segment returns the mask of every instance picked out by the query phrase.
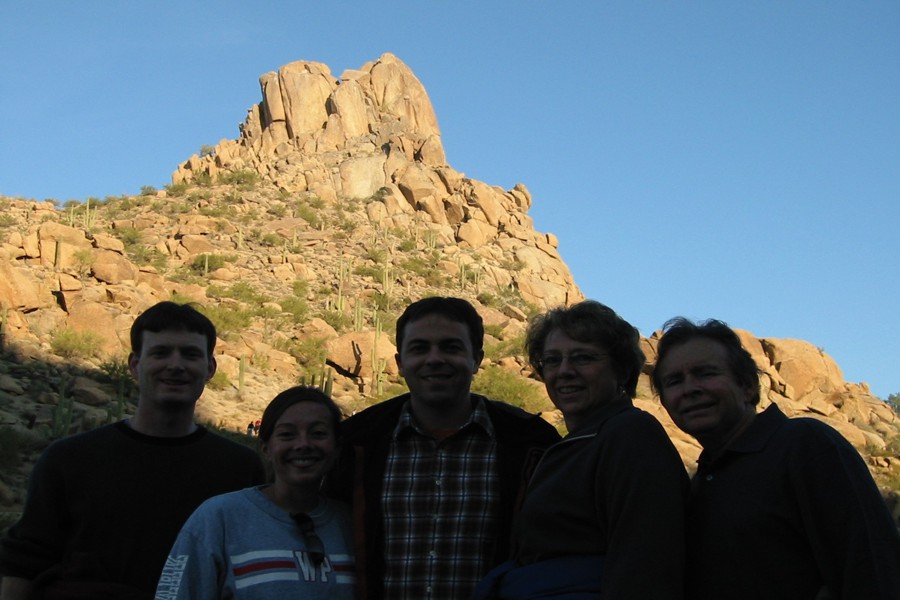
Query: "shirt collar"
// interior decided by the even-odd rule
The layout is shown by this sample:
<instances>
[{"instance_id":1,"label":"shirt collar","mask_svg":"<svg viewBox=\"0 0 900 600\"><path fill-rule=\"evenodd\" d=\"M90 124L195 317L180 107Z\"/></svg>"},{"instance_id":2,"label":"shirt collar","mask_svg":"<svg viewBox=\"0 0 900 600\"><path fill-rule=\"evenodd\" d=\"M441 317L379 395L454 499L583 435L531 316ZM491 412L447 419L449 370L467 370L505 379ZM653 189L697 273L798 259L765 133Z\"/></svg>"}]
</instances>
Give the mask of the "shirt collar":
<instances>
[{"instance_id":1,"label":"shirt collar","mask_svg":"<svg viewBox=\"0 0 900 600\"><path fill-rule=\"evenodd\" d=\"M495 432L493 425L488 415L484 397L472 393L473 410L468 420L459 430L476 427L482 430L490 438L494 438ZM395 440L405 432L410 431L423 435L427 435L416 423L412 413L410 399L407 399L402 406L398 422L393 432L393 439Z\"/></svg>"},{"instance_id":2,"label":"shirt collar","mask_svg":"<svg viewBox=\"0 0 900 600\"><path fill-rule=\"evenodd\" d=\"M698 459L698 463L705 464L717 463L732 453L739 454L749 454L762 451L775 433L788 418L780 410L777 405L773 403L762 412L757 414L749 426L724 452L718 459L711 460L707 452L703 451Z\"/></svg>"},{"instance_id":3,"label":"shirt collar","mask_svg":"<svg viewBox=\"0 0 900 600\"><path fill-rule=\"evenodd\" d=\"M570 432L566 437L578 437L596 434L600 429L604 423L614 416L622 412L633 408L633 403L632 399L626 396L615 400L605 405L595 409L583 419L578 428L574 431Z\"/></svg>"}]
</instances>

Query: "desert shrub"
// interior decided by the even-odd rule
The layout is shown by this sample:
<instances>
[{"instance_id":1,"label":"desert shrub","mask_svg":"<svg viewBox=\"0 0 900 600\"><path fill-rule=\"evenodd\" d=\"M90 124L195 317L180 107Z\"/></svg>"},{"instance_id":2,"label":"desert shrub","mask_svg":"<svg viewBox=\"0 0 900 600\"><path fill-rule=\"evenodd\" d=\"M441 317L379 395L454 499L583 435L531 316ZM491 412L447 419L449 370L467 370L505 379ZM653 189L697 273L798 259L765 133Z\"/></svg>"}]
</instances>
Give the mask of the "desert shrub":
<instances>
[{"instance_id":1,"label":"desert shrub","mask_svg":"<svg viewBox=\"0 0 900 600\"><path fill-rule=\"evenodd\" d=\"M116 358L101 362L99 367L109 382L116 382L123 379L131 380L131 373L126 359L122 358L114 359Z\"/></svg>"},{"instance_id":2,"label":"desert shrub","mask_svg":"<svg viewBox=\"0 0 900 600\"><path fill-rule=\"evenodd\" d=\"M137 208L141 205L141 198L133 198L126 196L119 197L115 196L106 196L104 200L104 213L107 219L114 220L128 214L133 210Z\"/></svg>"},{"instance_id":3,"label":"desert shrub","mask_svg":"<svg viewBox=\"0 0 900 600\"><path fill-rule=\"evenodd\" d=\"M496 400L500 400L519 407L529 412L536 413L551 410L552 406L539 389L529 383L521 376L495 365L491 365L477 372L472 385L472 391Z\"/></svg>"},{"instance_id":4,"label":"desert shrub","mask_svg":"<svg viewBox=\"0 0 900 600\"><path fill-rule=\"evenodd\" d=\"M278 218L283 218L286 214L287 210L286 206L282 204L278 204L269 207L266 212Z\"/></svg>"},{"instance_id":5,"label":"desert shrub","mask_svg":"<svg viewBox=\"0 0 900 600\"><path fill-rule=\"evenodd\" d=\"M295 324L300 324L306 321L309 313L309 307L305 299L295 296L291 296L282 299L278 302L281 308L284 312L291 314L293 320Z\"/></svg>"},{"instance_id":6,"label":"desert shrub","mask_svg":"<svg viewBox=\"0 0 900 600\"><path fill-rule=\"evenodd\" d=\"M291 347L290 352L306 370L315 369L321 369L325 362L327 354L326 347L326 342L324 338L308 338L296 341Z\"/></svg>"},{"instance_id":7,"label":"desert shrub","mask_svg":"<svg viewBox=\"0 0 900 600\"><path fill-rule=\"evenodd\" d=\"M195 257L193 261L188 266L191 271L197 274L204 274L208 271L212 271L224 267L226 263L234 260L234 257L230 257L216 254L202 254Z\"/></svg>"},{"instance_id":8,"label":"desert shrub","mask_svg":"<svg viewBox=\"0 0 900 600\"><path fill-rule=\"evenodd\" d=\"M134 263L140 265L151 265L159 272L166 272L168 265L168 256L162 252L158 248L137 244L125 251Z\"/></svg>"},{"instance_id":9,"label":"desert shrub","mask_svg":"<svg viewBox=\"0 0 900 600\"><path fill-rule=\"evenodd\" d=\"M225 288L215 285L210 285L207 289L207 295L214 298L229 298L253 305L259 305L272 300L270 297L257 291L251 284L242 281Z\"/></svg>"},{"instance_id":10,"label":"desert shrub","mask_svg":"<svg viewBox=\"0 0 900 600\"><path fill-rule=\"evenodd\" d=\"M85 275L89 273L95 261L94 253L89 249L80 249L75 252L73 256L77 270L80 275Z\"/></svg>"},{"instance_id":11,"label":"desert shrub","mask_svg":"<svg viewBox=\"0 0 900 600\"><path fill-rule=\"evenodd\" d=\"M197 211L202 215L217 218L233 218L236 216L236 212L233 206L220 204L216 204L214 205L208 205L200 207ZM221 231L221 226L217 224L217 228Z\"/></svg>"},{"instance_id":12,"label":"desert shrub","mask_svg":"<svg viewBox=\"0 0 900 600\"><path fill-rule=\"evenodd\" d=\"M188 210L194 209L193 205L198 203L203 200L210 200L213 196L213 191L208 189L194 190L187 196L185 204Z\"/></svg>"},{"instance_id":13,"label":"desert shrub","mask_svg":"<svg viewBox=\"0 0 900 600\"><path fill-rule=\"evenodd\" d=\"M226 185L237 185L245 187L251 187L259 183L260 177L256 171L250 170L239 170L237 171L220 173L218 177L218 183Z\"/></svg>"},{"instance_id":14,"label":"desert shrub","mask_svg":"<svg viewBox=\"0 0 900 600\"><path fill-rule=\"evenodd\" d=\"M360 265L353 270L354 274L363 277L369 277L375 280L379 280L383 271L380 267L365 265Z\"/></svg>"},{"instance_id":15,"label":"desert shrub","mask_svg":"<svg viewBox=\"0 0 900 600\"><path fill-rule=\"evenodd\" d=\"M376 311L381 312L386 312L391 310L394 300L393 296L389 293L376 292L373 297L373 301Z\"/></svg>"},{"instance_id":16,"label":"desert shrub","mask_svg":"<svg viewBox=\"0 0 900 600\"><path fill-rule=\"evenodd\" d=\"M0 215L0 228L5 228L10 227L16 224L16 219L10 215L5 213Z\"/></svg>"},{"instance_id":17,"label":"desert shrub","mask_svg":"<svg viewBox=\"0 0 900 600\"><path fill-rule=\"evenodd\" d=\"M432 268L422 257L411 257L402 261L400 266L403 270L411 272L424 277Z\"/></svg>"},{"instance_id":18,"label":"desert shrub","mask_svg":"<svg viewBox=\"0 0 900 600\"><path fill-rule=\"evenodd\" d=\"M172 291L169 298L170 301L180 304L190 304L199 309L199 305L195 299L191 297L176 291Z\"/></svg>"},{"instance_id":19,"label":"desert shrub","mask_svg":"<svg viewBox=\"0 0 900 600\"><path fill-rule=\"evenodd\" d=\"M228 376L222 370L217 370L213 376L208 382L207 385L210 389L219 391L230 388L232 384Z\"/></svg>"},{"instance_id":20,"label":"desert shrub","mask_svg":"<svg viewBox=\"0 0 900 600\"><path fill-rule=\"evenodd\" d=\"M137 396L137 385L132 376L126 359L122 358L113 358L102 362L99 367L104 376L100 379L116 385L117 391L121 391L124 398L132 398Z\"/></svg>"},{"instance_id":21,"label":"desert shrub","mask_svg":"<svg viewBox=\"0 0 900 600\"><path fill-rule=\"evenodd\" d=\"M350 316L339 310L327 310L322 313L321 318L338 332L344 331L351 325L352 319Z\"/></svg>"},{"instance_id":22,"label":"desert shrub","mask_svg":"<svg viewBox=\"0 0 900 600\"><path fill-rule=\"evenodd\" d=\"M523 356L524 348L525 334L523 333L515 337L485 346L485 356L492 361L497 361L502 358L513 356Z\"/></svg>"},{"instance_id":23,"label":"desert shrub","mask_svg":"<svg viewBox=\"0 0 900 600\"><path fill-rule=\"evenodd\" d=\"M211 156L215 154L215 147L211 145L207 144L203 144L199 150L199 156L202 157Z\"/></svg>"},{"instance_id":24,"label":"desert shrub","mask_svg":"<svg viewBox=\"0 0 900 600\"><path fill-rule=\"evenodd\" d=\"M476 299L483 305L487 307L499 308L499 302L496 296L488 292L482 292L477 295Z\"/></svg>"},{"instance_id":25,"label":"desert shrub","mask_svg":"<svg viewBox=\"0 0 900 600\"><path fill-rule=\"evenodd\" d=\"M114 229L113 232L126 247L128 251L132 246L140 245L143 235L141 230L131 227L125 227Z\"/></svg>"},{"instance_id":26,"label":"desert shrub","mask_svg":"<svg viewBox=\"0 0 900 600\"><path fill-rule=\"evenodd\" d=\"M273 247L278 246L282 244L284 240L281 236L275 233L267 233L259 237L258 241L261 245L269 247Z\"/></svg>"},{"instance_id":27,"label":"desert shrub","mask_svg":"<svg viewBox=\"0 0 900 600\"><path fill-rule=\"evenodd\" d=\"M302 202L297 202L296 207L296 215L307 222L312 228L320 228L322 225L322 220L314 207Z\"/></svg>"},{"instance_id":28,"label":"desert shrub","mask_svg":"<svg viewBox=\"0 0 900 600\"><path fill-rule=\"evenodd\" d=\"M346 239L346 234L351 233L357 229L357 224L351 220L345 218L338 221L337 226L341 231L336 233L335 235L344 234L340 239Z\"/></svg>"},{"instance_id":29,"label":"desert shrub","mask_svg":"<svg viewBox=\"0 0 900 600\"><path fill-rule=\"evenodd\" d=\"M305 298L309 292L309 285L308 281L304 280L295 280L292 285L292 290L294 295L300 298Z\"/></svg>"},{"instance_id":30,"label":"desert shrub","mask_svg":"<svg viewBox=\"0 0 900 600\"><path fill-rule=\"evenodd\" d=\"M158 191L156 187L148 185L140 187L140 194L145 196L149 196L156 195Z\"/></svg>"},{"instance_id":31,"label":"desert shrub","mask_svg":"<svg viewBox=\"0 0 900 600\"><path fill-rule=\"evenodd\" d=\"M252 311L246 310L241 310L233 307L221 305L205 305L197 308L212 321L220 335L227 336L245 329L251 324L253 316Z\"/></svg>"},{"instance_id":32,"label":"desert shrub","mask_svg":"<svg viewBox=\"0 0 900 600\"><path fill-rule=\"evenodd\" d=\"M102 339L98 334L90 331L79 331L68 329L57 330L51 340L51 348L53 352L66 358L90 358L99 356Z\"/></svg>"},{"instance_id":33,"label":"desert shrub","mask_svg":"<svg viewBox=\"0 0 900 600\"><path fill-rule=\"evenodd\" d=\"M169 184L164 187L168 195L176 197L184 195L189 188L189 184L185 182L175 184Z\"/></svg>"},{"instance_id":34,"label":"desert shrub","mask_svg":"<svg viewBox=\"0 0 900 600\"><path fill-rule=\"evenodd\" d=\"M383 401L400 395L409 392L408 387L402 382L388 382L383 387L381 393L377 393L377 391L369 397L367 404L360 407L358 410L361 410L365 408L369 405L379 403Z\"/></svg>"},{"instance_id":35,"label":"desert shrub","mask_svg":"<svg viewBox=\"0 0 900 600\"><path fill-rule=\"evenodd\" d=\"M453 280L438 269L429 269L424 276L424 280L427 285L431 287L445 287L450 285Z\"/></svg>"},{"instance_id":36,"label":"desert shrub","mask_svg":"<svg viewBox=\"0 0 900 600\"><path fill-rule=\"evenodd\" d=\"M192 180L195 185L202 186L211 186L213 182L212 175L207 171L198 171L193 174Z\"/></svg>"},{"instance_id":37,"label":"desert shrub","mask_svg":"<svg viewBox=\"0 0 900 600\"><path fill-rule=\"evenodd\" d=\"M484 327L485 334L493 337L498 339L502 338L503 326L499 324L485 324Z\"/></svg>"}]
</instances>

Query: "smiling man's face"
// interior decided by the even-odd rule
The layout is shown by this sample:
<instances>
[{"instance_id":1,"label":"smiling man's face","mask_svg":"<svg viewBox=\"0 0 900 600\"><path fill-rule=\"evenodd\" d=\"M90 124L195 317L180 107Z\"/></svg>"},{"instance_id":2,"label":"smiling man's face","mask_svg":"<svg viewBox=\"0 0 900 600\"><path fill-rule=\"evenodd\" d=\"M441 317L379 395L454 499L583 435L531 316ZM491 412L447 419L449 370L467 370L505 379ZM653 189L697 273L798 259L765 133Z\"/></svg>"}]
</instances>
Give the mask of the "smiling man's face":
<instances>
[{"instance_id":1,"label":"smiling man's face","mask_svg":"<svg viewBox=\"0 0 900 600\"><path fill-rule=\"evenodd\" d=\"M396 356L399 369L409 388L414 403L437 409L453 409L470 406L470 388L484 354L474 352L468 328L465 323L451 320L439 314L428 314L406 325L402 345Z\"/></svg>"},{"instance_id":2,"label":"smiling man's face","mask_svg":"<svg viewBox=\"0 0 900 600\"><path fill-rule=\"evenodd\" d=\"M144 330L140 355L131 354L129 358L129 369L139 385L140 403L149 406L176 408L196 403L206 384L216 371L216 360L207 354L207 339L202 333L179 330L166 330L155 332Z\"/></svg>"},{"instance_id":3,"label":"smiling man's face","mask_svg":"<svg viewBox=\"0 0 900 600\"><path fill-rule=\"evenodd\" d=\"M658 364L660 387L659 391L661 402L677 426L700 441L704 447L721 445L731 439L755 413L754 391L743 387L738 383L729 366L725 346L712 339L697 336L671 348L662 363Z\"/></svg>"}]
</instances>

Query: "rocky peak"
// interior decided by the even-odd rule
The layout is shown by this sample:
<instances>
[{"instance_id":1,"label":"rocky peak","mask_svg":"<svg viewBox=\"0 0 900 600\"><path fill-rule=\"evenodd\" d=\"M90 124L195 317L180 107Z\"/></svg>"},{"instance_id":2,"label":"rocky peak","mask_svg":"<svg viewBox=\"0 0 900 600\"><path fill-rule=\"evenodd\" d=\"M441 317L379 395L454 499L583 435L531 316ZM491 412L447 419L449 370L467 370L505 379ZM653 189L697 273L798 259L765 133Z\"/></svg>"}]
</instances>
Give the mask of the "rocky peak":
<instances>
[{"instance_id":1,"label":"rocky peak","mask_svg":"<svg viewBox=\"0 0 900 600\"><path fill-rule=\"evenodd\" d=\"M325 64L302 61L293 62L260 77L262 101L251 108L236 140L221 140L209 154L192 156L173 173L173 184L215 180L227 173L252 171L285 194L321 199L332 205L362 199L370 222L380 229L406 229L438 236L444 244L456 245L483 255L504 256L523 265L512 283L529 303L544 307L571 302L583 297L557 250L558 240L551 234L536 233L528 213L533 198L522 183L508 191L468 178L447 165L435 113L424 87L404 63L389 53L336 79Z\"/></svg>"}]
</instances>

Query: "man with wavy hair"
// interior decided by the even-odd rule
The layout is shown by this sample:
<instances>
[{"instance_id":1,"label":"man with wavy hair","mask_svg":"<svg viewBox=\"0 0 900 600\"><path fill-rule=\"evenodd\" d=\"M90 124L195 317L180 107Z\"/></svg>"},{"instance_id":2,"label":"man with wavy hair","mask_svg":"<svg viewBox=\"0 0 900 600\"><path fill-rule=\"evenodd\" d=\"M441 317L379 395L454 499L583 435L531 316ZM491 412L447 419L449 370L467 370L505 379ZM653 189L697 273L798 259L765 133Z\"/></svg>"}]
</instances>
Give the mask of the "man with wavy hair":
<instances>
[{"instance_id":1,"label":"man with wavy hair","mask_svg":"<svg viewBox=\"0 0 900 600\"><path fill-rule=\"evenodd\" d=\"M696 438L704 446L693 481L688 523L687 597L696 600L779 600L844 598L848 599L887 600L900 598L900 536L875 483L857 451L836 430L813 418L787 418L774 403L757 415L756 407L760 402L758 367L735 333L722 321L711 320L698 324L678 317L665 325L651 382L677 427Z\"/></svg>"}]
</instances>

